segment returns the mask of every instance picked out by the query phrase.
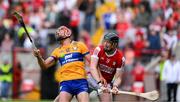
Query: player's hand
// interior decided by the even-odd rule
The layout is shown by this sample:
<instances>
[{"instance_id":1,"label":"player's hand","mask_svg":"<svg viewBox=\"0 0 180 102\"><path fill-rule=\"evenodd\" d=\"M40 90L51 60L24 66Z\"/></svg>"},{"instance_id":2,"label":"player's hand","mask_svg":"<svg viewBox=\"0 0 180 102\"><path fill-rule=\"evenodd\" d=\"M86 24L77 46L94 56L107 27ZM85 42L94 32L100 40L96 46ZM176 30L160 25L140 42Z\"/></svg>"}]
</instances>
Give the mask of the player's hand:
<instances>
[{"instance_id":1,"label":"player's hand","mask_svg":"<svg viewBox=\"0 0 180 102\"><path fill-rule=\"evenodd\" d=\"M100 77L100 80L104 87L107 87L108 86L107 82L104 77Z\"/></svg>"},{"instance_id":2,"label":"player's hand","mask_svg":"<svg viewBox=\"0 0 180 102\"><path fill-rule=\"evenodd\" d=\"M119 92L118 87L119 86L116 86L114 85L112 89L112 93L114 94L118 94L118 90Z\"/></svg>"},{"instance_id":3,"label":"player's hand","mask_svg":"<svg viewBox=\"0 0 180 102\"><path fill-rule=\"evenodd\" d=\"M33 51L33 55L36 57L40 57L41 56L40 51L39 49L34 49Z\"/></svg>"},{"instance_id":4,"label":"player's hand","mask_svg":"<svg viewBox=\"0 0 180 102\"><path fill-rule=\"evenodd\" d=\"M100 93L109 92L108 88L106 87L101 83L97 84L99 85L99 89L98 89Z\"/></svg>"}]
</instances>

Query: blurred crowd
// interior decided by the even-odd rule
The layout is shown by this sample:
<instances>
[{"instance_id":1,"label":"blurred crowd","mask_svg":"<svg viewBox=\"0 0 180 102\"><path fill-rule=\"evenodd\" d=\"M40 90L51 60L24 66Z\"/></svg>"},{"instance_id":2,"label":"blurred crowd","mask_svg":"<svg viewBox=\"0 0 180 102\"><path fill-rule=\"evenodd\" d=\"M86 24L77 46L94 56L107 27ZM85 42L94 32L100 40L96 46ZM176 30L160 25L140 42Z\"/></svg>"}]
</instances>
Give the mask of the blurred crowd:
<instances>
[{"instance_id":1,"label":"blurred crowd","mask_svg":"<svg viewBox=\"0 0 180 102\"><path fill-rule=\"evenodd\" d=\"M73 32L73 40L82 40L87 44L89 48L92 48L100 43L102 35L109 30L115 30L119 36L121 40L120 39L119 47L126 51L130 49L134 51L134 57L141 58L142 54L146 54L155 55L159 54L161 49L175 49L177 43L180 38L180 2L177 0L117 0L49 0L1 0L0 3L0 30L0 40L1 50L10 50L12 46L18 46L27 48L31 48L31 44L27 38L23 28L19 24L15 17L12 15L15 10L21 13L28 30L35 42L38 47L46 47L49 45L54 44L55 41L54 36L55 29L60 26L63 25L67 26L71 28Z\"/></svg>"},{"instance_id":2,"label":"blurred crowd","mask_svg":"<svg viewBox=\"0 0 180 102\"><path fill-rule=\"evenodd\" d=\"M47 48L52 45L56 43L54 35L55 29L62 25L70 27L73 33L73 40L80 40L86 43L86 44L90 50L96 46L101 43L101 39L105 32L111 30L115 30L120 38L119 46L123 51L126 58L126 64L127 70L131 70L134 65L139 65L135 62L135 58L145 63L149 61L152 57L160 55L164 51L175 51L177 45L180 40L180 0L0 0L0 45L1 51L9 52L15 47L31 48L32 45L27 37L23 28L19 24L16 18L12 15L14 11L18 11L22 16L27 27L27 29L34 41L37 47Z\"/></svg>"}]
</instances>

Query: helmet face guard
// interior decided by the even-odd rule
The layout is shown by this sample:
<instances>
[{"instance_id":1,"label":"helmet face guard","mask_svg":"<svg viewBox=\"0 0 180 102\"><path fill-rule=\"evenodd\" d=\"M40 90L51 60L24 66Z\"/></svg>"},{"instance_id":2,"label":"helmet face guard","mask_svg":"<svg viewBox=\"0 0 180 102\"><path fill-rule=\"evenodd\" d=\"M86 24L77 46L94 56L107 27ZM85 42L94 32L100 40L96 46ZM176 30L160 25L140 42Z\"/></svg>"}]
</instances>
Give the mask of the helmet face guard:
<instances>
[{"instance_id":1,"label":"helmet face guard","mask_svg":"<svg viewBox=\"0 0 180 102\"><path fill-rule=\"evenodd\" d=\"M104 40L107 40L111 42L112 43L117 43L118 45L119 41L119 38L117 34L113 32L111 32L107 33L104 37Z\"/></svg>"},{"instance_id":2,"label":"helmet face guard","mask_svg":"<svg viewBox=\"0 0 180 102\"><path fill-rule=\"evenodd\" d=\"M60 26L56 31L55 36L56 34L56 38L58 41L63 40L70 37L72 34L71 30L65 26Z\"/></svg>"},{"instance_id":3,"label":"helmet face guard","mask_svg":"<svg viewBox=\"0 0 180 102\"><path fill-rule=\"evenodd\" d=\"M104 37L104 50L107 52L113 52L117 47L119 42L119 38L117 34L113 32L111 32L107 33Z\"/></svg>"}]
</instances>

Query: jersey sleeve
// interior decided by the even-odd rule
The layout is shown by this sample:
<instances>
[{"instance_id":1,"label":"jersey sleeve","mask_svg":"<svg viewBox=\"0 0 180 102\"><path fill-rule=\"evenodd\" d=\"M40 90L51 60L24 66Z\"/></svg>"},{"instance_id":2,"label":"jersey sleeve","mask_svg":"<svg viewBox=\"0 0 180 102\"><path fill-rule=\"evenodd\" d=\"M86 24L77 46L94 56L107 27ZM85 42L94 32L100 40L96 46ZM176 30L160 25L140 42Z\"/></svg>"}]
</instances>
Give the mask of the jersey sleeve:
<instances>
[{"instance_id":1,"label":"jersey sleeve","mask_svg":"<svg viewBox=\"0 0 180 102\"><path fill-rule=\"evenodd\" d=\"M85 44L81 42L79 42L79 47L81 48L81 52L84 56L90 53L89 50Z\"/></svg>"},{"instance_id":2,"label":"jersey sleeve","mask_svg":"<svg viewBox=\"0 0 180 102\"><path fill-rule=\"evenodd\" d=\"M97 59L99 59L100 51L101 50L100 47L96 47L94 50L92 55L90 56Z\"/></svg>"},{"instance_id":3,"label":"jersey sleeve","mask_svg":"<svg viewBox=\"0 0 180 102\"><path fill-rule=\"evenodd\" d=\"M52 52L50 57L53 57L55 60L59 58L58 57L57 49L54 49L53 52Z\"/></svg>"},{"instance_id":4,"label":"jersey sleeve","mask_svg":"<svg viewBox=\"0 0 180 102\"><path fill-rule=\"evenodd\" d=\"M117 70L123 70L123 67L125 63L125 58L121 52L120 54L119 58L120 56L119 64L117 68Z\"/></svg>"}]
</instances>

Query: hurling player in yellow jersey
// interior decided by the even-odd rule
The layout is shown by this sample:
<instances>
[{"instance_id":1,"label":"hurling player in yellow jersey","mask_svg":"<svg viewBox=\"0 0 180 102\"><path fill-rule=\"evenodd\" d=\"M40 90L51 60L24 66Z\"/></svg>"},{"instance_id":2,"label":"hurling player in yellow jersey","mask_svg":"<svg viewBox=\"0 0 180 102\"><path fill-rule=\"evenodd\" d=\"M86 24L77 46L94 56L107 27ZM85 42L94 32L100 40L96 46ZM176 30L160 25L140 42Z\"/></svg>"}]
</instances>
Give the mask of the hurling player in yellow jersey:
<instances>
[{"instance_id":1,"label":"hurling player in yellow jersey","mask_svg":"<svg viewBox=\"0 0 180 102\"><path fill-rule=\"evenodd\" d=\"M35 49L34 51L34 55L37 59L39 64L42 69L46 69L57 62L61 65L58 69L58 79L60 84L59 89L58 102L69 102L72 100L73 96L76 96L78 101L79 102L89 102L88 87L88 83L86 79L85 65L85 61L90 61L90 56L89 51L85 44L81 42L73 41L70 38L72 34L70 29L64 26L62 26L58 28L55 34L57 39L60 43L60 46L55 49L54 50L51 55L52 56L48 57L45 61L42 57L38 49Z\"/></svg>"}]
</instances>

